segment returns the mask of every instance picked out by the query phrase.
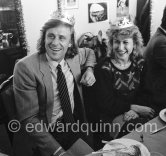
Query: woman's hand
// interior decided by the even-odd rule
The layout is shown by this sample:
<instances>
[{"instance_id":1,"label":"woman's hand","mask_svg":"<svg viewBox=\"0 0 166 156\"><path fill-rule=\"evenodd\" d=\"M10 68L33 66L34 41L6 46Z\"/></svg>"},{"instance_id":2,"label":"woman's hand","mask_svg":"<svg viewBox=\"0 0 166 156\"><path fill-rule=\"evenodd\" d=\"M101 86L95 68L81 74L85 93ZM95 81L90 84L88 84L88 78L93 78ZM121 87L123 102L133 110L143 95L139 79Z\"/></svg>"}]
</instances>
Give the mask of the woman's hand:
<instances>
[{"instance_id":1,"label":"woman's hand","mask_svg":"<svg viewBox=\"0 0 166 156\"><path fill-rule=\"evenodd\" d=\"M152 108L145 106L135 105L131 105L131 110L132 110L136 112L142 116L147 117L153 118L155 113L155 112Z\"/></svg>"},{"instance_id":2,"label":"woman's hand","mask_svg":"<svg viewBox=\"0 0 166 156\"><path fill-rule=\"evenodd\" d=\"M131 119L135 119L139 117L139 116L135 111L131 110L130 110L124 114L124 121L130 121Z\"/></svg>"},{"instance_id":3,"label":"woman's hand","mask_svg":"<svg viewBox=\"0 0 166 156\"><path fill-rule=\"evenodd\" d=\"M86 86L92 86L96 81L93 71L94 70L90 67L89 66L83 75L80 82L81 83Z\"/></svg>"}]
</instances>

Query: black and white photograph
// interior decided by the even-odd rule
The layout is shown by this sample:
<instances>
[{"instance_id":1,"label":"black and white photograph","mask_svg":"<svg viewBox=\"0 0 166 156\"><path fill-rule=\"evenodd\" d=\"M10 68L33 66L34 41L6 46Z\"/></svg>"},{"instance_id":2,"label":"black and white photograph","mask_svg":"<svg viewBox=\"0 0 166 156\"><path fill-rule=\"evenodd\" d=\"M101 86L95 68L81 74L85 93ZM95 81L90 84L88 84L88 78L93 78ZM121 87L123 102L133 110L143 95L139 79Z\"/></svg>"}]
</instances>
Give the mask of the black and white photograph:
<instances>
[{"instance_id":1,"label":"black and white photograph","mask_svg":"<svg viewBox=\"0 0 166 156\"><path fill-rule=\"evenodd\" d=\"M89 3L88 5L88 9L89 21L88 19L89 23L91 23L100 22L108 20L108 3L106 2L101 2L97 3Z\"/></svg>"},{"instance_id":2,"label":"black and white photograph","mask_svg":"<svg viewBox=\"0 0 166 156\"><path fill-rule=\"evenodd\" d=\"M0 156L166 156L166 44L166 0L0 0Z\"/></svg>"},{"instance_id":3,"label":"black and white photograph","mask_svg":"<svg viewBox=\"0 0 166 156\"><path fill-rule=\"evenodd\" d=\"M78 1L80 0L64 0L64 5L65 9L78 9Z\"/></svg>"},{"instance_id":4,"label":"black and white photograph","mask_svg":"<svg viewBox=\"0 0 166 156\"><path fill-rule=\"evenodd\" d=\"M117 17L128 16L129 14L129 0L117 0Z\"/></svg>"}]
</instances>

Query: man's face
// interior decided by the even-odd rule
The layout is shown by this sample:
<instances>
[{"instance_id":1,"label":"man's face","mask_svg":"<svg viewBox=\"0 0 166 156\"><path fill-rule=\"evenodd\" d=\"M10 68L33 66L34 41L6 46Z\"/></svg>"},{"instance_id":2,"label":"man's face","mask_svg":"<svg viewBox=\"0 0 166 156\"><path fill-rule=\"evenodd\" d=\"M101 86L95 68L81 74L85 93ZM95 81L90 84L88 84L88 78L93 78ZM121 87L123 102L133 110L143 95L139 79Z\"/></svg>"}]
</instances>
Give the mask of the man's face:
<instances>
[{"instance_id":1,"label":"man's face","mask_svg":"<svg viewBox=\"0 0 166 156\"><path fill-rule=\"evenodd\" d=\"M66 53L68 49L71 45L71 29L68 27L64 25L59 25L59 26L52 28L51 28L46 31L45 40L45 44L46 52L51 59L58 62L59 63L64 58Z\"/></svg>"}]
</instances>

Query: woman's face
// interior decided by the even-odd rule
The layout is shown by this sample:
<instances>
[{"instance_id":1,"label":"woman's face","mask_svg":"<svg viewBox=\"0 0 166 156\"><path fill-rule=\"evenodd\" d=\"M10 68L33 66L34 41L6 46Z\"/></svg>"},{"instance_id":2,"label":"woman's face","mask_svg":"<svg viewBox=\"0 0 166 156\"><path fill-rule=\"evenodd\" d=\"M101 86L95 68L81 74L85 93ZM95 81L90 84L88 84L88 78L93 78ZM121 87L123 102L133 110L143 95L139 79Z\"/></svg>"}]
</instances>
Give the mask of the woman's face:
<instances>
[{"instance_id":1,"label":"woman's face","mask_svg":"<svg viewBox=\"0 0 166 156\"><path fill-rule=\"evenodd\" d=\"M120 39L116 38L118 39L113 39L113 51L115 55L115 58L120 59L126 61L128 61L131 53L132 53L134 47L134 43L132 38L126 38Z\"/></svg>"}]
</instances>

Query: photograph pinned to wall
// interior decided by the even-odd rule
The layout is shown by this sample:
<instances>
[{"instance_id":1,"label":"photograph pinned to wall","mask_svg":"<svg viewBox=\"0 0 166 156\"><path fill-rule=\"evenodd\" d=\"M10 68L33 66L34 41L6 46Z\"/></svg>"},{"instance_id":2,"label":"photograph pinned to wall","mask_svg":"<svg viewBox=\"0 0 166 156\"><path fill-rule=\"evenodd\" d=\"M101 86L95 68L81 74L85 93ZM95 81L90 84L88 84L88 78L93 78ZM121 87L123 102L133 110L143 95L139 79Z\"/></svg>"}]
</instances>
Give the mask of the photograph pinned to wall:
<instances>
[{"instance_id":1,"label":"photograph pinned to wall","mask_svg":"<svg viewBox=\"0 0 166 156\"><path fill-rule=\"evenodd\" d=\"M78 0L64 0L64 8L67 9L78 9Z\"/></svg>"},{"instance_id":2,"label":"photograph pinned to wall","mask_svg":"<svg viewBox=\"0 0 166 156\"><path fill-rule=\"evenodd\" d=\"M89 23L92 23L104 21L108 20L108 2L106 2L102 1L102 2L93 3L89 3L88 6L88 14L89 20L88 18Z\"/></svg>"},{"instance_id":3,"label":"photograph pinned to wall","mask_svg":"<svg viewBox=\"0 0 166 156\"><path fill-rule=\"evenodd\" d=\"M117 17L119 17L128 16L129 14L129 0L117 0Z\"/></svg>"}]
</instances>

